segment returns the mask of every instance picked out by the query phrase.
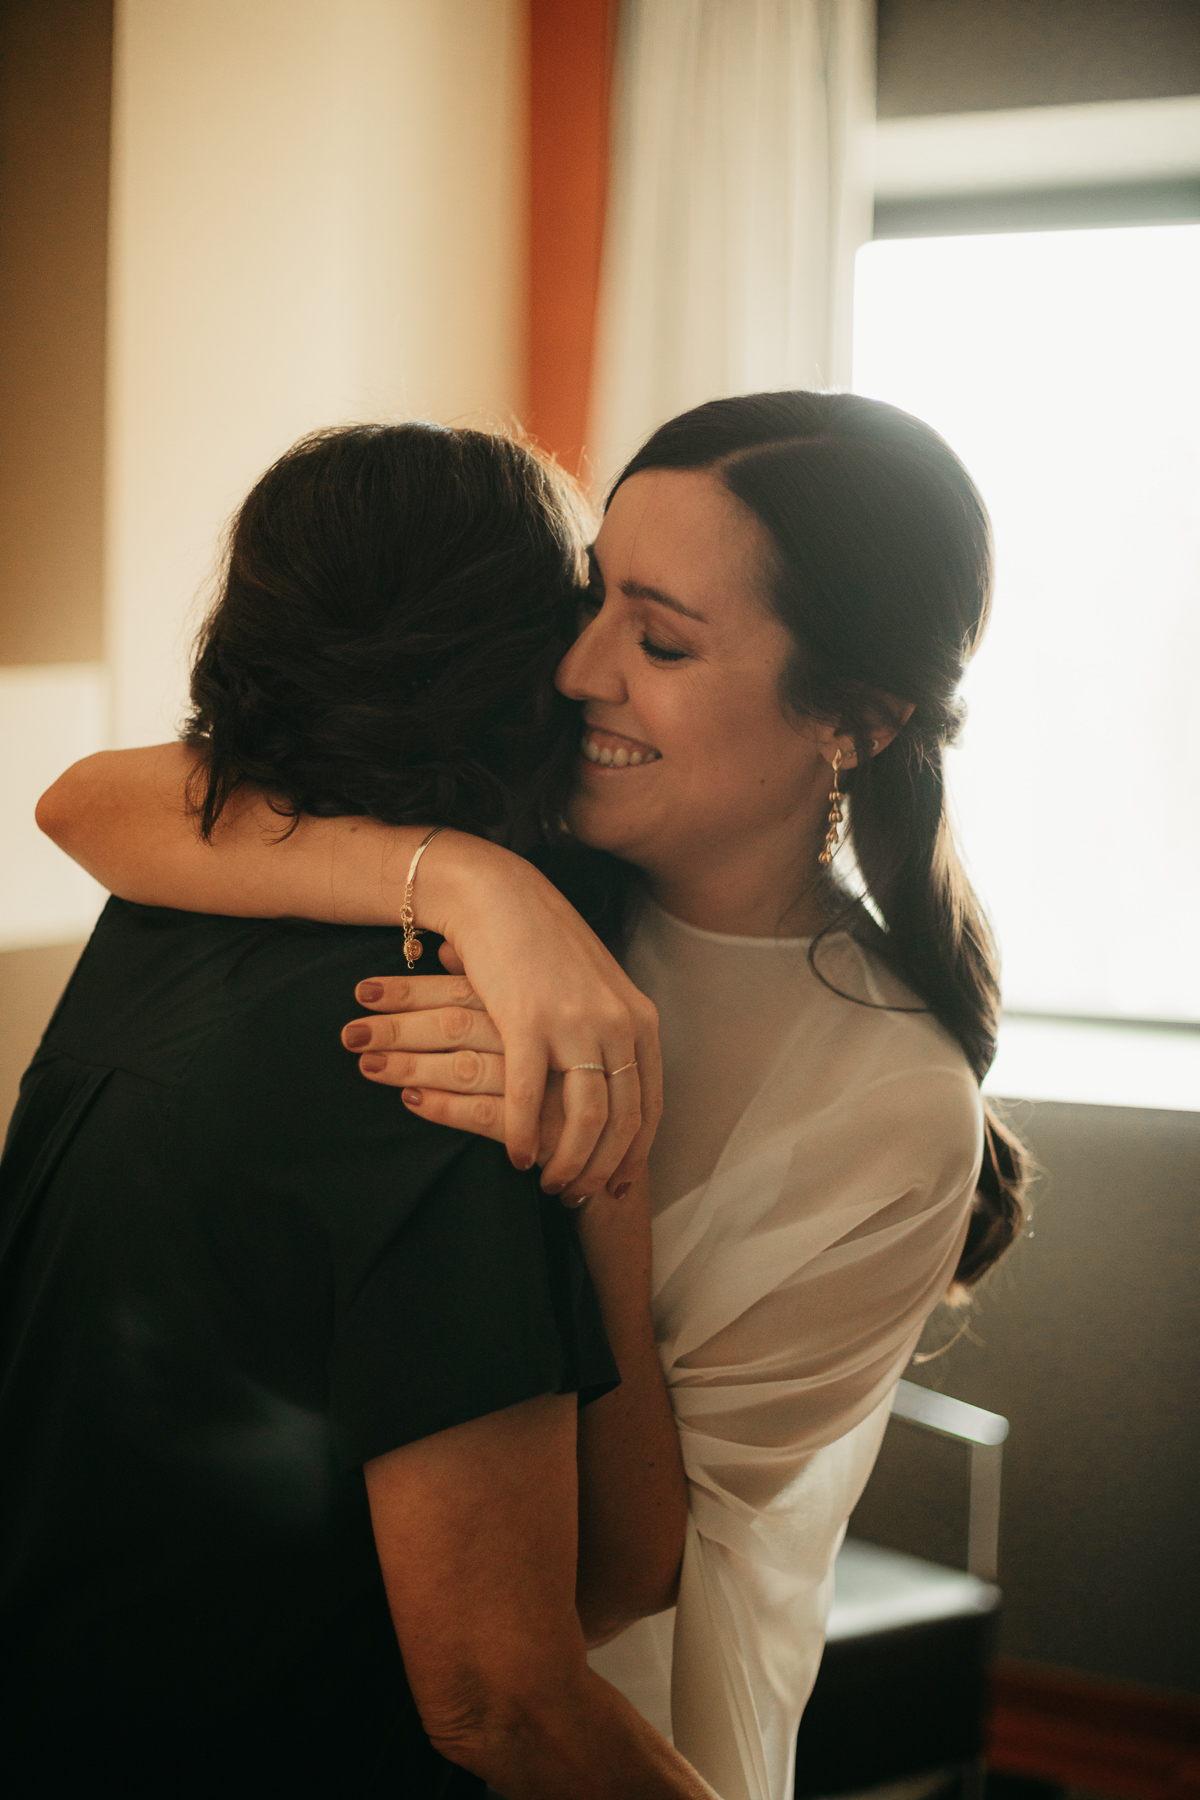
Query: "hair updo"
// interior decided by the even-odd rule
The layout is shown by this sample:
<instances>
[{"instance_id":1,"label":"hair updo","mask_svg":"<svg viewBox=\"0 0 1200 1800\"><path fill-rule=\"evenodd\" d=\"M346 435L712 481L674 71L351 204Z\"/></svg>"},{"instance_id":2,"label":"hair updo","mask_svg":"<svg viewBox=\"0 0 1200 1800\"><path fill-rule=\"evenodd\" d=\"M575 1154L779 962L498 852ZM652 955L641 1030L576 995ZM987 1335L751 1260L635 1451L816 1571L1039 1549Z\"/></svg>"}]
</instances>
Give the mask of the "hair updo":
<instances>
[{"instance_id":1,"label":"hair updo","mask_svg":"<svg viewBox=\"0 0 1200 1800\"><path fill-rule=\"evenodd\" d=\"M257 481L232 523L219 597L203 627L194 659L186 742L201 752L195 798L202 831L208 837L229 799L244 783L263 788L282 816L365 814L391 824L444 823L521 842L535 837L538 816L565 787L576 736L575 709L554 690L553 672L571 640L589 518L576 483L527 447L498 434L410 423L337 427L300 440Z\"/></svg>"},{"instance_id":2,"label":"hair updo","mask_svg":"<svg viewBox=\"0 0 1200 1800\"><path fill-rule=\"evenodd\" d=\"M781 678L781 700L793 713L831 723L855 741L858 765L844 773L851 843L874 917L853 897L825 930L847 925L882 956L959 1042L980 1082L994 1058L999 1011L998 959L995 944L954 845L945 789L944 752L959 734L965 710L956 690L987 622L992 592L992 539L986 508L963 465L936 431L898 408L847 393L783 392L712 401L680 416L658 429L622 472L616 485L645 469L712 470L765 527L774 548L766 598L794 644ZM976 1201L955 1281L967 1286L977 1282L1013 1241L1023 1223L1027 1162L1020 1142L985 1104L985 1151ZM871 737L882 719L901 727L884 751L872 756ZM817 954L824 931L813 942L809 958L818 977ZM914 707L906 724L899 708Z\"/></svg>"}]
</instances>

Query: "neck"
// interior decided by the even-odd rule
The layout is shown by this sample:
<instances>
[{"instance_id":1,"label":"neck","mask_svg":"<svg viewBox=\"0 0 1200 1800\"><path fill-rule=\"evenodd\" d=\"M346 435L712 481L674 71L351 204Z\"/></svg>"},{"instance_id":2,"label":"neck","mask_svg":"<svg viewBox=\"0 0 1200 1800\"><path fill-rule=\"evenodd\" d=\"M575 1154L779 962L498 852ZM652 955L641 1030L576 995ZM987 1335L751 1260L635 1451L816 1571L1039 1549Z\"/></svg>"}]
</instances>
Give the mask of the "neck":
<instances>
[{"instance_id":1,"label":"neck","mask_svg":"<svg viewBox=\"0 0 1200 1800\"><path fill-rule=\"evenodd\" d=\"M739 847L724 856L691 857L685 867L643 867L648 889L655 902L674 917L697 928L725 934L758 937L812 937L827 924L835 908L830 882L815 860L822 840L813 839L797 857L795 843L772 846Z\"/></svg>"}]
</instances>

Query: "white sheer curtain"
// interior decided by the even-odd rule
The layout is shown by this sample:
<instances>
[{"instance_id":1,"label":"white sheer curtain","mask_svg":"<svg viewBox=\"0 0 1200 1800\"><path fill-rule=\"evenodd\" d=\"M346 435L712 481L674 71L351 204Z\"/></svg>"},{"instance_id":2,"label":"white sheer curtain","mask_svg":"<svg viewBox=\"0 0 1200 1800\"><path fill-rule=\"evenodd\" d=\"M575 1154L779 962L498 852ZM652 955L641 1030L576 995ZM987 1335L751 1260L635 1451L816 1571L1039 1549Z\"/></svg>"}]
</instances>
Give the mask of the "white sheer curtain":
<instances>
[{"instance_id":1,"label":"white sheer curtain","mask_svg":"<svg viewBox=\"0 0 1200 1800\"><path fill-rule=\"evenodd\" d=\"M605 483L655 424L707 398L761 389L849 385L854 252L872 233L868 136L874 110L874 0L623 0L617 55L613 156L589 448L597 480Z\"/></svg>"}]
</instances>

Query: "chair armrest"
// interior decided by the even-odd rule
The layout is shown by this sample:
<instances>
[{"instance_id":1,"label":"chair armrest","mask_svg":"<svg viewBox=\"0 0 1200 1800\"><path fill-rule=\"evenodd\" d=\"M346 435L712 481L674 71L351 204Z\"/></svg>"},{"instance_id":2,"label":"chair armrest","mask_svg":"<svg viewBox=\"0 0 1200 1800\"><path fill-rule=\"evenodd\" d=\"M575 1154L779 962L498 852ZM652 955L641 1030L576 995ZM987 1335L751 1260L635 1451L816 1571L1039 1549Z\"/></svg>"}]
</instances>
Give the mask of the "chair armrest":
<instances>
[{"instance_id":1,"label":"chair armrest","mask_svg":"<svg viewBox=\"0 0 1200 1800\"><path fill-rule=\"evenodd\" d=\"M1009 1434L1009 1423L1003 1416L933 1391L903 1379L898 1382L891 1410L894 1415L943 1436L974 1445L999 1446Z\"/></svg>"},{"instance_id":2,"label":"chair armrest","mask_svg":"<svg viewBox=\"0 0 1200 1800\"><path fill-rule=\"evenodd\" d=\"M1005 1417L902 1380L898 1383L891 1410L894 1416L936 1434L971 1446L967 1566L970 1573L993 1583L997 1574L1002 1446L1010 1429Z\"/></svg>"}]
</instances>

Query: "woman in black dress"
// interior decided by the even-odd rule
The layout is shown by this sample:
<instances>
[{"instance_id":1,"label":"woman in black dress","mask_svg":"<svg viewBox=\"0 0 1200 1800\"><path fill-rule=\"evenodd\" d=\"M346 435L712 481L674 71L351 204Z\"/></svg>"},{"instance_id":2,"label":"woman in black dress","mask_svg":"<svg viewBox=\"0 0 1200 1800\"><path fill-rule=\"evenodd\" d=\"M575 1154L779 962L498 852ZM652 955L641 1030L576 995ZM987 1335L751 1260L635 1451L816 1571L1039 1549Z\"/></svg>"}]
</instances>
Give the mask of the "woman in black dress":
<instances>
[{"instance_id":1,"label":"woman in black dress","mask_svg":"<svg viewBox=\"0 0 1200 1800\"><path fill-rule=\"evenodd\" d=\"M452 1795L495 1787L511 1797L699 1796L710 1791L614 1690L588 1670L576 1596L576 1409L615 1389L617 1372L572 1218L492 1142L431 1126L361 1079L338 1037L362 969L405 970L400 931L192 914L110 901L25 1078L0 1173L0 1757L7 1791L23 1795ZM196 665L193 696L204 753L196 802L206 830L235 813L239 783L258 783L288 812L437 822L528 847L553 796L571 719L551 680L568 634L582 541L571 488L524 449L496 436L413 425L338 430L301 443L259 482L234 524L225 584ZM599 1245L600 1289L617 1353L673 1482L677 1511L617 1605L624 1619L669 1603L686 1507L674 1430L645 1320ZM619 1027L652 1066L652 1016L646 1007ZM613 1129L613 1162L640 1128L636 1104ZM638 1227L616 1222L636 1278Z\"/></svg>"}]
</instances>

